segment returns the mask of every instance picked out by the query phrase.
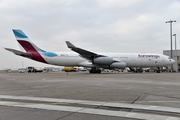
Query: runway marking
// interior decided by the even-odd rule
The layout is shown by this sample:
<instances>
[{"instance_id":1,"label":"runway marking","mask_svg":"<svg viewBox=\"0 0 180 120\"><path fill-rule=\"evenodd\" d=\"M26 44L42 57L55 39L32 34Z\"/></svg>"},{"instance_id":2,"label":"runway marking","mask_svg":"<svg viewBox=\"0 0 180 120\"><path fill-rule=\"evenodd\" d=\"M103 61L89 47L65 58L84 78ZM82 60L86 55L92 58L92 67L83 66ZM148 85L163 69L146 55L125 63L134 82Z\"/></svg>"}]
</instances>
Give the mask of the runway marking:
<instances>
[{"instance_id":1,"label":"runway marking","mask_svg":"<svg viewBox=\"0 0 180 120\"><path fill-rule=\"evenodd\" d=\"M35 101L48 102L55 104L59 104L57 103L64 104L77 104L86 105L90 105L109 107L127 108L134 109L147 110L154 111L167 112L172 113L176 113L180 114L180 108L169 107L161 106L147 105L135 104L119 103L106 102L94 101L77 100L64 99L52 98L33 97L25 96L14 96L4 95L0 95L0 99L21 100Z\"/></svg>"},{"instance_id":2,"label":"runway marking","mask_svg":"<svg viewBox=\"0 0 180 120\"><path fill-rule=\"evenodd\" d=\"M64 103L71 104L77 104L92 105L102 105L106 103L107 102L93 101L78 100L63 99L53 98L34 97L24 96L14 96L4 95L0 95L0 98L3 99L7 99L22 100L30 100L35 101L50 102Z\"/></svg>"},{"instance_id":3,"label":"runway marking","mask_svg":"<svg viewBox=\"0 0 180 120\"><path fill-rule=\"evenodd\" d=\"M180 120L180 118L176 117L172 117L160 115L156 115L140 113L132 112L116 111L105 110L97 109L88 108L80 107L63 106L55 105L40 104L36 103L28 104L21 102L14 102L4 101L0 101L0 105L3 106L17 107L30 108L50 110L64 111L69 112L82 113L91 114L102 115L109 116L120 117L129 118L138 119L155 120L155 119L162 120Z\"/></svg>"},{"instance_id":4,"label":"runway marking","mask_svg":"<svg viewBox=\"0 0 180 120\"><path fill-rule=\"evenodd\" d=\"M152 102L157 103L167 103L165 102L170 103L179 103L180 101L173 101L169 100L171 101L137 101L137 103L150 102L151 102L154 103Z\"/></svg>"}]
</instances>

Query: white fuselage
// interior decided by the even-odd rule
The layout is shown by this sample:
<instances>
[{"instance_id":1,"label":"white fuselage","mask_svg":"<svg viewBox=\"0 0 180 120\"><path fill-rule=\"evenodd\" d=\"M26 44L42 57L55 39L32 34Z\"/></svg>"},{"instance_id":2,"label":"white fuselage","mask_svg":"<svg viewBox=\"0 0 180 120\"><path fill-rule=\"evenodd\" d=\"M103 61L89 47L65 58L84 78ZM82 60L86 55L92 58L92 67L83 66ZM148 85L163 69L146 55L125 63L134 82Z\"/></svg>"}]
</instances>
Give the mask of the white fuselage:
<instances>
[{"instance_id":1,"label":"white fuselage","mask_svg":"<svg viewBox=\"0 0 180 120\"><path fill-rule=\"evenodd\" d=\"M158 54L153 54L147 53L149 54L135 53L100 53L98 54L104 55L110 57L111 57L115 60L121 62L125 62L127 67L162 67L167 66L175 62L174 61L174 60L169 58L169 56ZM92 61L86 59L75 53L66 52L62 52L60 53L56 52L57 55L59 55L54 57L50 57L43 55L42 55L45 60L50 64L61 66L78 66L89 67L93 67L96 65L92 64Z\"/></svg>"},{"instance_id":2,"label":"white fuselage","mask_svg":"<svg viewBox=\"0 0 180 120\"><path fill-rule=\"evenodd\" d=\"M115 69L123 69L126 67L164 67L173 64L175 61L168 56L162 55L161 54L141 53L97 53L93 52L77 47L70 42L66 40L67 47L76 53L64 52L49 52L42 49L38 47L33 43L30 40L26 34L21 30L17 29L13 29L13 32L16 38L22 49L22 51L19 51L14 49L8 48L4 48L7 50L14 53L15 54L20 56L29 58L34 60L37 61L49 64L61 66L74 66L91 67L90 73L101 73L100 69L98 68Z\"/></svg>"}]
</instances>

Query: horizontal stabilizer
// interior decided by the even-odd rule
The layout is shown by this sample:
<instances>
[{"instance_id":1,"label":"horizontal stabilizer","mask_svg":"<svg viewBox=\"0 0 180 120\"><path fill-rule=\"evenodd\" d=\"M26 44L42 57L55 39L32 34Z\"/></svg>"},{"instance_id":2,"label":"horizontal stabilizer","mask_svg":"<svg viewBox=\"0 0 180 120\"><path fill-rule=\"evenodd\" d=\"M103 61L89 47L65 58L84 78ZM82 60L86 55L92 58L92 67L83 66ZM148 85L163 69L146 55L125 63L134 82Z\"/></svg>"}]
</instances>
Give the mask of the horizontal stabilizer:
<instances>
[{"instance_id":1,"label":"horizontal stabilizer","mask_svg":"<svg viewBox=\"0 0 180 120\"><path fill-rule=\"evenodd\" d=\"M13 49L9 48L4 48L4 49L14 53L14 54L25 57L30 58L31 58L31 53L27 52L24 52Z\"/></svg>"}]
</instances>

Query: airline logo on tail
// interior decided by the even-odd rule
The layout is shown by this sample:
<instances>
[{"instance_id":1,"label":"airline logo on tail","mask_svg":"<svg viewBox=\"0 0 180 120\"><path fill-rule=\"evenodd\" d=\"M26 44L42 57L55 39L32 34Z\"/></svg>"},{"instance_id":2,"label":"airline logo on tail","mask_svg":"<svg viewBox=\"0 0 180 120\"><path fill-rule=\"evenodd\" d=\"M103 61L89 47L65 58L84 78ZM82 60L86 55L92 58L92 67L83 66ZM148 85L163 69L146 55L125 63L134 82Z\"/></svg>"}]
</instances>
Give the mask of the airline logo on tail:
<instances>
[{"instance_id":1,"label":"airline logo on tail","mask_svg":"<svg viewBox=\"0 0 180 120\"><path fill-rule=\"evenodd\" d=\"M13 29L13 32L16 38L16 39L21 46L23 47L26 52L31 53L32 56L30 57L34 60L39 61L45 63L47 63L43 57L42 58L41 51L43 54L43 50L42 50L36 46L36 45L32 43L28 37L23 31L19 30L17 30Z\"/></svg>"},{"instance_id":2,"label":"airline logo on tail","mask_svg":"<svg viewBox=\"0 0 180 120\"><path fill-rule=\"evenodd\" d=\"M16 38L16 39L21 46L23 47L26 52L35 52L39 51L38 47L37 46L33 44L27 36L27 35L24 34L23 31L19 30L14 30L13 28L13 32Z\"/></svg>"}]
</instances>

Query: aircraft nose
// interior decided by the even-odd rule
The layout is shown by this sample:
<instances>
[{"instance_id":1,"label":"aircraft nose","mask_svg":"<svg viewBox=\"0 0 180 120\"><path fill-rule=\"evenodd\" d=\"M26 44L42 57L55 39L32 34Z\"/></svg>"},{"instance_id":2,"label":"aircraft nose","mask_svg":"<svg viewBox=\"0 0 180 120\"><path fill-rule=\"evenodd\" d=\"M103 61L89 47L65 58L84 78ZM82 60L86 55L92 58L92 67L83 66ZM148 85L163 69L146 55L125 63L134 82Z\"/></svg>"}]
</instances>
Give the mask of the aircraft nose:
<instances>
[{"instance_id":1,"label":"aircraft nose","mask_svg":"<svg viewBox=\"0 0 180 120\"><path fill-rule=\"evenodd\" d=\"M169 60L172 62L170 63L175 63L175 60L173 59Z\"/></svg>"}]
</instances>

